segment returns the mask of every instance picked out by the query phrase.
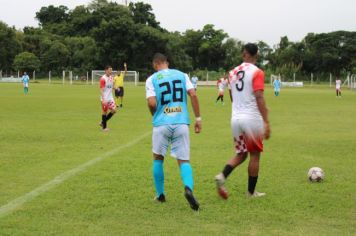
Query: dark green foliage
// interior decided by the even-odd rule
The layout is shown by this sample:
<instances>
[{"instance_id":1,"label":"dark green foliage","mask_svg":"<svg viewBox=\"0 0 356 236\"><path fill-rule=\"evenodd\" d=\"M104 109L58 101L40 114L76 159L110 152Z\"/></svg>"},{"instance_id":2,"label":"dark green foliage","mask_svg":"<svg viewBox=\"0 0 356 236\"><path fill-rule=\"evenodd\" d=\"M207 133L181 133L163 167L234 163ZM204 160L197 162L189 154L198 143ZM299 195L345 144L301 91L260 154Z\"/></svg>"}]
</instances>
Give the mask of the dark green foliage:
<instances>
[{"instance_id":1,"label":"dark green foliage","mask_svg":"<svg viewBox=\"0 0 356 236\"><path fill-rule=\"evenodd\" d=\"M22 52L15 57L13 65L14 65L14 69L18 70L19 71L24 71L31 72L40 68L40 61L33 53L27 52Z\"/></svg>"},{"instance_id":2,"label":"dark green foliage","mask_svg":"<svg viewBox=\"0 0 356 236\"><path fill-rule=\"evenodd\" d=\"M0 69L11 68L12 63L14 58L18 53L22 51L20 42L19 41L16 37L16 30L12 28L9 27L5 24L0 21Z\"/></svg>"},{"instance_id":3,"label":"dark green foliage","mask_svg":"<svg viewBox=\"0 0 356 236\"><path fill-rule=\"evenodd\" d=\"M156 21L155 16L152 12L152 6L149 4L148 4L141 2L134 3L130 2L129 7L129 9L131 13L133 19L136 24L142 24L150 26L154 28L161 29L162 29L159 24L161 24L160 23Z\"/></svg>"},{"instance_id":4,"label":"dark green foliage","mask_svg":"<svg viewBox=\"0 0 356 236\"><path fill-rule=\"evenodd\" d=\"M356 32L337 31L335 32L318 34L310 33L300 42L290 42L286 36L281 38L280 43L275 51L270 56L270 61L269 66L274 69L278 70L287 67L299 67L299 69L294 72L300 71L303 73L314 73L318 74L327 73L332 73L336 75L352 71L355 66L356 44Z\"/></svg>"},{"instance_id":5,"label":"dark green foliage","mask_svg":"<svg viewBox=\"0 0 356 236\"><path fill-rule=\"evenodd\" d=\"M60 23L66 21L66 20L68 17L68 7L62 5L58 7L52 6L54 5L50 5L47 7L42 7L39 12L36 13L36 18L40 23L43 26Z\"/></svg>"},{"instance_id":6,"label":"dark green foliage","mask_svg":"<svg viewBox=\"0 0 356 236\"><path fill-rule=\"evenodd\" d=\"M70 52L66 46L62 42L58 41L54 41L46 52L43 53L41 59L42 59L43 69L47 71L53 70L55 71L56 69L60 71L66 69L69 60Z\"/></svg>"}]
</instances>

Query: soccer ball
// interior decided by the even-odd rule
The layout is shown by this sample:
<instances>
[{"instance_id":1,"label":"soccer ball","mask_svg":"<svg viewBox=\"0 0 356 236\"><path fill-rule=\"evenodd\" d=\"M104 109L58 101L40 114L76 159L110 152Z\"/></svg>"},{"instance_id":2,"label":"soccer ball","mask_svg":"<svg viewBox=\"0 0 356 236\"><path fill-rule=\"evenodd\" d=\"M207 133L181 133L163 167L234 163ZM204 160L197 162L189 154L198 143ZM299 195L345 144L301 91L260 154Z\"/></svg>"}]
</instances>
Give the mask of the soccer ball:
<instances>
[{"instance_id":1,"label":"soccer ball","mask_svg":"<svg viewBox=\"0 0 356 236\"><path fill-rule=\"evenodd\" d=\"M321 168L317 167L313 167L309 169L308 173L308 177L311 182L321 182L324 178L324 172Z\"/></svg>"}]
</instances>

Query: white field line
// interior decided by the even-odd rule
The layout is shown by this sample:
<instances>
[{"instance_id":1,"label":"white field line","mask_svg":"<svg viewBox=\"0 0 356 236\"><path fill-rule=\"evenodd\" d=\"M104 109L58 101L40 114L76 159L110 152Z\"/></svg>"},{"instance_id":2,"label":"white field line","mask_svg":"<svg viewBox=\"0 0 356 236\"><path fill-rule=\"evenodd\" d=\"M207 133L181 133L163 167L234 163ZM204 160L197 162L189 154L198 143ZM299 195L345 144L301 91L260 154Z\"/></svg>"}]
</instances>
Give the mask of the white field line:
<instances>
[{"instance_id":1,"label":"white field line","mask_svg":"<svg viewBox=\"0 0 356 236\"><path fill-rule=\"evenodd\" d=\"M107 158L115 154L123 149L130 147L136 144L140 141L147 137L152 132L148 132L126 144L116 148L110 151L83 164L76 167L57 176L50 181L40 186L28 193L15 199L0 207L0 218L12 212L22 205L30 201L35 198L41 194L46 192L65 181L70 178L76 175L97 163L102 161Z\"/></svg>"}]
</instances>

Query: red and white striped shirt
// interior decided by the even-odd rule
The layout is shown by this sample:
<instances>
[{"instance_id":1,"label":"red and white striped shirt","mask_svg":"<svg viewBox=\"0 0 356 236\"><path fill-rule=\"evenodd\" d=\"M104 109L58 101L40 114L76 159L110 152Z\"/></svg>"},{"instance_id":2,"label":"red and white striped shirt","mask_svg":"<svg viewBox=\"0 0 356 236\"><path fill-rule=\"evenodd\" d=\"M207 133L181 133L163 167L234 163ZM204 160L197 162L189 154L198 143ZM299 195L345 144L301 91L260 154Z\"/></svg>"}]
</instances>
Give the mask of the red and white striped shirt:
<instances>
[{"instance_id":1,"label":"red and white striped shirt","mask_svg":"<svg viewBox=\"0 0 356 236\"><path fill-rule=\"evenodd\" d=\"M112 95L113 85L113 78L110 74L110 76L107 76L105 73L100 79L100 88L102 89L101 96L101 101L103 102L107 102L114 101L113 94Z\"/></svg>"},{"instance_id":2,"label":"red and white striped shirt","mask_svg":"<svg viewBox=\"0 0 356 236\"><path fill-rule=\"evenodd\" d=\"M258 109L256 99L254 92L258 90L264 90L264 80L265 76L263 71L256 66L252 64L248 63L242 63L242 64L233 69L229 74L229 81L231 89L232 97L232 119L263 119Z\"/></svg>"}]
</instances>

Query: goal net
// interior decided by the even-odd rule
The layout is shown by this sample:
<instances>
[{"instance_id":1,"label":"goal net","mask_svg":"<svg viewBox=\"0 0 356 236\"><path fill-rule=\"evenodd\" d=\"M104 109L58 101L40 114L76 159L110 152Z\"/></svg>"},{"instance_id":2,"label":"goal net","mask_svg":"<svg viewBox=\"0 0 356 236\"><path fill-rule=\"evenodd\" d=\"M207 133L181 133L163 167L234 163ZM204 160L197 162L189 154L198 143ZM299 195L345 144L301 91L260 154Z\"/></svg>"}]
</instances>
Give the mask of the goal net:
<instances>
[{"instance_id":1,"label":"goal net","mask_svg":"<svg viewBox=\"0 0 356 236\"><path fill-rule=\"evenodd\" d=\"M355 90L356 88L356 74L352 74L354 75L348 75L344 81L341 86L344 87L346 87L352 90Z\"/></svg>"},{"instance_id":2,"label":"goal net","mask_svg":"<svg viewBox=\"0 0 356 236\"><path fill-rule=\"evenodd\" d=\"M127 84L127 83L130 84L137 86L138 85L139 77L139 73L136 71L127 71L124 78L124 83ZM103 70L92 70L91 75L91 82L92 84L96 84L99 83L100 78L105 74L105 71ZM119 71L112 71L112 76L114 77L118 72ZM124 73L124 71L121 71L121 73Z\"/></svg>"}]
</instances>

